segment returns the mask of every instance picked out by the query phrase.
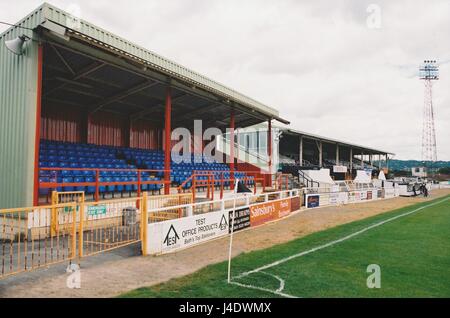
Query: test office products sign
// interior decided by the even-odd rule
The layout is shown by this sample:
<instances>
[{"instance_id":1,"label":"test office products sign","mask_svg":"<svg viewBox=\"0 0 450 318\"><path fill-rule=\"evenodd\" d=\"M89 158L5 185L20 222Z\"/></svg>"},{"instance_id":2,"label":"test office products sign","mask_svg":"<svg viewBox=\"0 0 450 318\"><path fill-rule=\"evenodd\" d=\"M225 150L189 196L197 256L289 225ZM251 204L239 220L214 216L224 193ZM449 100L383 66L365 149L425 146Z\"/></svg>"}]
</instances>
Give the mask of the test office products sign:
<instances>
[{"instance_id":1,"label":"test office products sign","mask_svg":"<svg viewBox=\"0 0 450 318\"><path fill-rule=\"evenodd\" d=\"M227 234L229 226L228 212L213 212L202 215L200 215L162 222L148 224L148 238L147 245L149 254L156 254L167 253L183 249Z\"/></svg>"}]
</instances>

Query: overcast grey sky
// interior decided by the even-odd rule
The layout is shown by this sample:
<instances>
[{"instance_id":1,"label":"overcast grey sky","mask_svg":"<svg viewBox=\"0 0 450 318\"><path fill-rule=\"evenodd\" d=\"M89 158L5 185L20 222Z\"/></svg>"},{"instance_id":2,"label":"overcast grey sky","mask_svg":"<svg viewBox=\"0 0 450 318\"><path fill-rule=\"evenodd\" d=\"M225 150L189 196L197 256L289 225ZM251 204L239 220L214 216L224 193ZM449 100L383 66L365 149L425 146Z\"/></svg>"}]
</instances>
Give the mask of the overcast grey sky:
<instances>
[{"instance_id":1,"label":"overcast grey sky","mask_svg":"<svg viewBox=\"0 0 450 318\"><path fill-rule=\"evenodd\" d=\"M427 1L379 1L375 0L333 1L269 0L200 0L84 1L50 0L52 4L72 12L79 12L81 18L186 66L279 110L281 116L290 120L296 129L395 152L398 159L420 159L424 85L417 77L418 65L425 59L439 60L441 78L434 88L438 160L450 160L450 1L439 0ZM15 23L41 4L39 0L0 1L0 20ZM7 27L0 25L0 32Z\"/></svg>"}]
</instances>

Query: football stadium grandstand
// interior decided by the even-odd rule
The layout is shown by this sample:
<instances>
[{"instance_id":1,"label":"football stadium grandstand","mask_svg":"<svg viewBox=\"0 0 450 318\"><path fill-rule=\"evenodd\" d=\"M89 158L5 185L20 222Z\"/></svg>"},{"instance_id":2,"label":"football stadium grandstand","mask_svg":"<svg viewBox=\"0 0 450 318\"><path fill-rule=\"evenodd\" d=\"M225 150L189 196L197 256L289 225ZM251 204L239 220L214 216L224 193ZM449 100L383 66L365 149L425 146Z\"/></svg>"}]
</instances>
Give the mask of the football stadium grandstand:
<instances>
[{"instance_id":1,"label":"football stadium grandstand","mask_svg":"<svg viewBox=\"0 0 450 318\"><path fill-rule=\"evenodd\" d=\"M82 20L75 19L60 9L45 3L21 21L1 34L0 58L2 86L1 102L0 167L1 177L0 207L5 208L43 204L48 203L52 191L85 191L88 200L139 195L143 190L155 195L200 190L210 187L214 190L232 189L236 178L255 188L255 193L273 185L278 171L297 177L302 170L328 168L335 181L354 178L358 169L376 172L380 169L372 164L377 154L379 163L383 154L387 166L390 153L277 126L272 126L273 119L285 125L288 121L280 117L278 111L237 92L199 74ZM192 133L190 162L176 163L171 158L171 149L178 140L173 140L172 131L180 126ZM209 141L217 142L216 150L220 156L203 156L203 149ZM248 128L265 127L265 132L258 132L257 142L251 145L252 133L237 133ZM203 141L203 132L212 126L222 133ZM200 136L194 134L195 124L199 119L202 124Z\"/></svg>"},{"instance_id":2,"label":"football stadium grandstand","mask_svg":"<svg viewBox=\"0 0 450 318\"><path fill-rule=\"evenodd\" d=\"M224 164L204 158L191 164L176 164L171 161L171 148L177 140L171 140L171 132L179 126L193 132L195 120L202 120L203 131L210 127L224 131L274 120L287 123L274 108L269 107L167 59L82 20L76 20L64 11L46 3L0 35L1 45L0 74L2 86L1 102L0 167L0 208L28 206L46 203L50 192L55 189L62 191L83 190L96 199L146 191L168 194L189 188L194 183L202 189L201 180L208 179L217 187L233 187L233 180L238 176L259 187L266 181L256 171L239 172L232 152L223 160ZM193 156L200 156L206 142L193 138ZM212 181L212 174L221 179ZM195 150L200 143L200 150Z\"/></svg>"},{"instance_id":3,"label":"football stadium grandstand","mask_svg":"<svg viewBox=\"0 0 450 318\"><path fill-rule=\"evenodd\" d=\"M77 259L137 243L143 255L170 253L253 226L258 226L289 215L301 209L393 198L400 195L402 185L405 195L418 195L409 185L388 181L385 176L393 153L291 129L278 111L202 75L83 20L73 17L57 7L45 3L0 35L0 216L1 278L48 265ZM237 192L246 193L239 198Z\"/></svg>"},{"instance_id":4,"label":"football stadium grandstand","mask_svg":"<svg viewBox=\"0 0 450 318\"><path fill-rule=\"evenodd\" d=\"M226 190L233 190L235 179L240 179L256 193L271 189L281 189L280 175L291 179L286 188L355 179L361 170L372 176L377 176L382 168L388 168L390 152L375 149L274 125L274 120L288 126L288 121L280 117L276 109L265 105L83 20L78 19L51 5L45 3L0 35L1 45L0 71L2 87L1 101L0 166L0 208L35 206L49 203L53 192L85 192L87 200L113 199L119 197L138 197L144 192L151 194L195 193L207 189L207 198L213 199L211 192L219 191L222 199ZM189 144L189 160L173 161L172 151L179 138L173 138L173 130L180 127L191 133ZM220 132L208 139L202 134L209 128L215 128ZM214 153L203 155L207 142L215 143ZM199 135L195 124L200 121L201 126Z\"/></svg>"}]
</instances>

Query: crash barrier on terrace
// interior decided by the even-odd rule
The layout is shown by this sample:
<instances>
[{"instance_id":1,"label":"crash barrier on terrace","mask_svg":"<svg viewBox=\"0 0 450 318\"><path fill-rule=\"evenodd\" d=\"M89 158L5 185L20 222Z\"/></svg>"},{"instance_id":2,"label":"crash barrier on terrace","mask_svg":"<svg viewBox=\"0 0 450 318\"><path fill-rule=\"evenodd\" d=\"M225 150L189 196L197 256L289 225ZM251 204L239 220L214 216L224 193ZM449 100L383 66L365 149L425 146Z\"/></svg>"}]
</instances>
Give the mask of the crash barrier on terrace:
<instances>
[{"instance_id":1,"label":"crash barrier on terrace","mask_svg":"<svg viewBox=\"0 0 450 318\"><path fill-rule=\"evenodd\" d=\"M243 172L237 171L233 172L227 171L194 171L192 175L183 182L180 185L177 189L179 193L191 191L193 195L194 203L197 197L197 192L206 191L206 199L214 200L215 190L219 190L219 196L221 200L224 196L225 189L233 190L236 178L245 183L243 184L252 189L255 195L259 184L263 193L265 190L265 178L258 176L262 173L258 171L249 171Z\"/></svg>"},{"instance_id":2,"label":"crash barrier on terrace","mask_svg":"<svg viewBox=\"0 0 450 318\"><path fill-rule=\"evenodd\" d=\"M170 181L162 180L160 176L164 174L165 170L133 169L114 169L80 168L40 168L39 187L39 192L40 196L46 198L46 203L53 191L73 193L71 192L83 192L97 202L108 195L112 198L116 196L124 197L124 195L140 197L141 192L147 191L160 194L162 188L166 185L170 185Z\"/></svg>"},{"instance_id":3,"label":"crash barrier on terrace","mask_svg":"<svg viewBox=\"0 0 450 318\"><path fill-rule=\"evenodd\" d=\"M148 196L146 192L139 197L93 202L84 202L84 192L60 193L54 191L51 196L54 204L43 206L0 210L0 278L62 262L78 261L83 257L93 255L136 243L146 241L145 237L147 227L140 225L180 218L182 210L178 208L169 208L173 206L193 204L192 193L157 196ZM148 217L147 210L165 209L159 213L155 212Z\"/></svg>"},{"instance_id":4,"label":"crash barrier on terrace","mask_svg":"<svg viewBox=\"0 0 450 318\"><path fill-rule=\"evenodd\" d=\"M293 177L291 174L287 174L281 173L275 176L275 188L278 190L288 190L293 188L293 184L294 182Z\"/></svg>"},{"instance_id":5,"label":"crash barrier on terrace","mask_svg":"<svg viewBox=\"0 0 450 318\"><path fill-rule=\"evenodd\" d=\"M221 199L225 190L233 188L236 179L242 180L247 187L251 187L255 194L260 186L264 193L265 187L264 178L260 177L261 171L248 171L244 172L238 171L231 172L227 170L195 171L190 176L186 176L184 181L171 177L170 181L163 180L160 176L164 175L165 170L131 169L65 168L40 168L39 189L40 197L44 199L45 203L54 203L52 196L53 190L62 193L67 193L67 198L72 197L74 193L84 192L87 199L97 201L108 198L114 199L118 197L140 197L142 192L148 192L154 195L161 194L161 189L166 186L177 186L178 193L192 192L195 200L197 192L207 191L207 199L214 199L214 190L220 190Z\"/></svg>"}]
</instances>

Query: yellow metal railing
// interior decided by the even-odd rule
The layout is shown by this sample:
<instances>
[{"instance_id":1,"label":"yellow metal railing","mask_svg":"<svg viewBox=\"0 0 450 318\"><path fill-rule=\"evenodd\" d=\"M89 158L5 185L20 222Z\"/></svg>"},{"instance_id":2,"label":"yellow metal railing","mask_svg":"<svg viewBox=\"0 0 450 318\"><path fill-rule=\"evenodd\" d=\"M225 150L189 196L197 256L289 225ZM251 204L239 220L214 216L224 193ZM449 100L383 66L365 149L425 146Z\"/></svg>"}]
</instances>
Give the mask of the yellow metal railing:
<instances>
[{"instance_id":1,"label":"yellow metal railing","mask_svg":"<svg viewBox=\"0 0 450 318\"><path fill-rule=\"evenodd\" d=\"M80 200L85 201L85 192L83 191L63 192L59 192L53 191L52 194L52 204L66 203L69 202L79 202Z\"/></svg>"},{"instance_id":2,"label":"yellow metal railing","mask_svg":"<svg viewBox=\"0 0 450 318\"><path fill-rule=\"evenodd\" d=\"M186 216L184 210L176 206L193 204L193 198L191 193L156 196L148 196L146 192L138 197L91 202L85 202L85 196L83 192L59 193L55 191L52 194L52 205L0 210L0 278L14 274L35 269L64 261L78 260L85 256L93 255L135 243L141 242L142 255L146 255L147 235L147 224ZM161 212L148 213L148 210L166 208Z\"/></svg>"},{"instance_id":3,"label":"yellow metal railing","mask_svg":"<svg viewBox=\"0 0 450 318\"><path fill-rule=\"evenodd\" d=\"M168 207L185 205L193 203L193 193L182 193L178 194L157 196L152 196L148 197L148 210L162 209ZM152 223L174 219L179 218L185 216L183 209L179 208L172 209L165 209L162 211L150 213L148 217L148 222Z\"/></svg>"},{"instance_id":4,"label":"yellow metal railing","mask_svg":"<svg viewBox=\"0 0 450 318\"><path fill-rule=\"evenodd\" d=\"M145 193L142 197L84 203L82 211L80 215L82 227L80 231L79 245L80 255L84 256L93 255L131 244L141 241L142 231L145 231L145 223L141 222L141 211L145 210L147 205L145 201L147 194Z\"/></svg>"},{"instance_id":5,"label":"yellow metal railing","mask_svg":"<svg viewBox=\"0 0 450 318\"><path fill-rule=\"evenodd\" d=\"M76 210L77 204L73 202L46 206L32 207L26 208L6 209L0 210L0 278L21 272L31 270L52 264L73 259L76 257ZM57 223L60 225L56 227L54 233L51 229L52 215L52 211L55 211L58 216Z\"/></svg>"}]
</instances>

